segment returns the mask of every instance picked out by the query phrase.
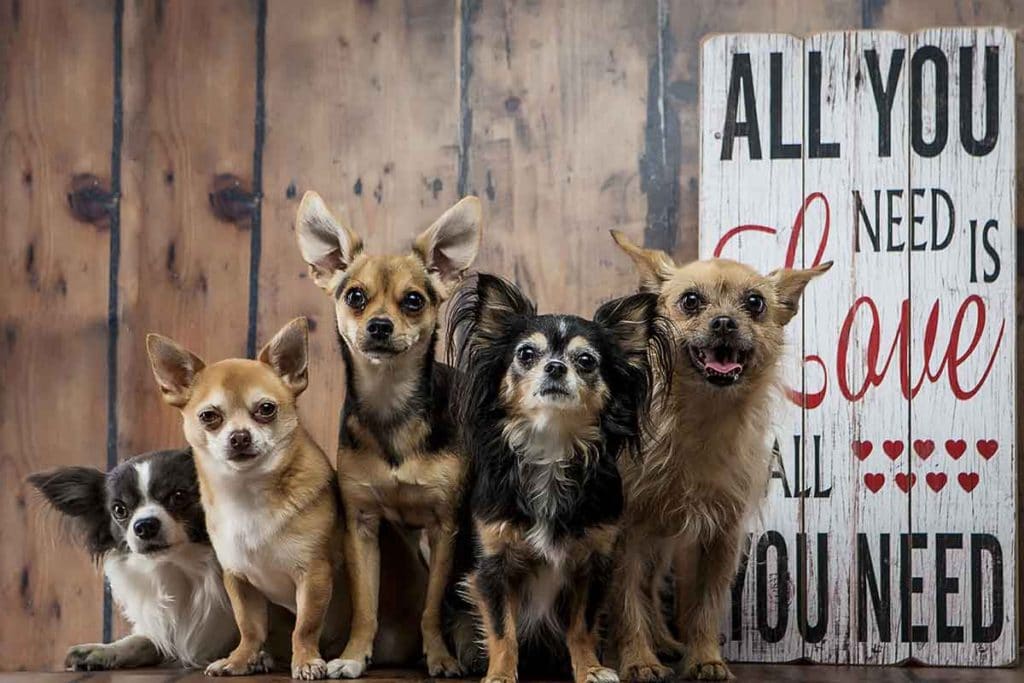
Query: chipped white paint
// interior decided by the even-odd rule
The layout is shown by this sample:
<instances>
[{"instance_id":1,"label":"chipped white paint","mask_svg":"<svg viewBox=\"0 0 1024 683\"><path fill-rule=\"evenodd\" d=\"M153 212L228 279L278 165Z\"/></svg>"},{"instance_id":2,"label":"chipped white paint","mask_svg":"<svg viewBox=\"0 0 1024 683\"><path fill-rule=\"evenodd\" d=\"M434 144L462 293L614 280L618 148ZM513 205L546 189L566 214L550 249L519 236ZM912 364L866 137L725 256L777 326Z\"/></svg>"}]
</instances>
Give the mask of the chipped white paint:
<instances>
[{"instance_id":1,"label":"chipped white paint","mask_svg":"<svg viewBox=\"0 0 1024 683\"><path fill-rule=\"evenodd\" d=\"M720 253L765 269L835 260L835 268L808 288L801 316L790 331L791 360L786 369L789 386L804 393L805 410L790 401L781 406L775 428L785 471L772 480L763 519L756 521L741 603L722 617L726 655L736 660L777 661L803 657L820 663L889 664L912 658L934 665L1002 666L1016 660L1015 266L1014 45L1012 33L1003 29L941 29L907 35L890 32L829 33L800 38L777 34L716 36L704 42L702 60L701 257L711 256L736 226ZM961 132L961 65L973 54L971 125ZM998 131L986 144L986 96L997 86ZM772 114L772 59L782 61L774 84L784 89ZM744 103L747 85L754 91L757 131ZM779 580L776 548L785 546L787 582ZM771 544L764 567L756 564L758 542ZM731 83L739 83L736 112L727 111ZM740 123L728 154L729 117ZM750 81L736 75L739 66L749 59ZM891 99L888 145L879 120L887 118ZM759 137L761 158L752 158L752 140ZM986 53L995 71L985 80Z\"/></svg>"}]
</instances>

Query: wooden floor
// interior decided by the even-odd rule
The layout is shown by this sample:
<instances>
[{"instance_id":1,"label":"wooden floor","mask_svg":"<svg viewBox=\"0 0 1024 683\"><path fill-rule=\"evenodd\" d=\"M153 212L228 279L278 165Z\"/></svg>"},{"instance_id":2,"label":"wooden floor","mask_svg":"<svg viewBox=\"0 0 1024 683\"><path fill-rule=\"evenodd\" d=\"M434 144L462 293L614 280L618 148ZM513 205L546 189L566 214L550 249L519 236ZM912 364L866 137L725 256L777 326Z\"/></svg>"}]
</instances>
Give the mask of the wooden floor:
<instances>
[{"instance_id":1,"label":"wooden floor","mask_svg":"<svg viewBox=\"0 0 1024 683\"><path fill-rule=\"evenodd\" d=\"M875 683L944 683L949 682L1024 683L1024 668L1004 669L972 669L905 667L896 668L866 667L837 667L806 665L746 665L739 664L731 666L739 682L759 683L763 681L805 683L850 683L864 681ZM34 672L0 673L0 683L26 683L30 681L42 683L177 683L203 683L210 680L204 677L201 672L186 672L179 670L156 669L118 672L74 673L48 673ZM378 683L441 680L421 678L421 672L402 670L380 670L367 677ZM290 681L287 676L268 676L233 678L231 682L258 681L265 683Z\"/></svg>"}]
</instances>

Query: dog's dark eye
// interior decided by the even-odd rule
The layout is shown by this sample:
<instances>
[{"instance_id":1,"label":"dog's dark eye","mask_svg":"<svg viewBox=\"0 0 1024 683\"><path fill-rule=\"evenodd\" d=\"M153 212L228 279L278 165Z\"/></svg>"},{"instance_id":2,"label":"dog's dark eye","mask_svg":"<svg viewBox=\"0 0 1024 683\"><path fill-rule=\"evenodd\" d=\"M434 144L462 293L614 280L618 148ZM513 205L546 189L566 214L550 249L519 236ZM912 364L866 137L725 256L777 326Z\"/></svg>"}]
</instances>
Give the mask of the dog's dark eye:
<instances>
[{"instance_id":1,"label":"dog's dark eye","mask_svg":"<svg viewBox=\"0 0 1024 683\"><path fill-rule=\"evenodd\" d=\"M254 416L258 421L265 422L271 421L276 415L278 409L276 404L270 401L262 401L255 407Z\"/></svg>"},{"instance_id":2,"label":"dog's dark eye","mask_svg":"<svg viewBox=\"0 0 1024 683\"><path fill-rule=\"evenodd\" d=\"M114 518L120 521L125 519L128 513L126 507L123 503L119 501L115 501L111 507L111 511Z\"/></svg>"},{"instance_id":3,"label":"dog's dark eye","mask_svg":"<svg viewBox=\"0 0 1024 683\"><path fill-rule=\"evenodd\" d=\"M702 303L700 295L695 292L686 292L681 297L679 301L680 308L687 314L694 314L698 312Z\"/></svg>"},{"instance_id":4,"label":"dog's dark eye","mask_svg":"<svg viewBox=\"0 0 1024 683\"><path fill-rule=\"evenodd\" d=\"M418 312L424 308L425 300L423 296L417 292L408 292L402 299L400 304L403 310L410 312Z\"/></svg>"},{"instance_id":5,"label":"dog's dark eye","mask_svg":"<svg viewBox=\"0 0 1024 683\"><path fill-rule=\"evenodd\" d=\"M219 412L210 408L208 408L201 411L198 417L202 424L208 429L215 429L221 425L223 418Z\"/></svg>"},{"instance_id":6,"label":"dog's dark eye","mask_svg":"<svg viewBox=\"0 0 1024 683\"><path fill-rule=\"evenodd\" d=\"M597 365L597 359L592 354L584 352L575 357L575 363L581 372L588 373L594 370Z\"/></svg>"},{"instance_id":7,"label":"dog's dark eye","mask_svg":"<svg viewBox=\"0 0 1024 683\"><path fill-rule=\"evenodd\" d=\"M176 508L181 507L185 504L186 500L186 492L182 490L175 490L170 497L170 505Z\"/></svg>"},{"instance_id":8,"label":"dog's dark eye","mask_svg":"<svg viewBox=\"0 0 1024 683\"><path fill-rule=\"evenodd\" d=\"M762 295L755 293L750 293L745 298L743 304L745 309L753 316L757 316L763 313L766 307L766 303Z\"/></svg>"},{"instance_id":9,"label":"dog's dark eye","mask_svg":"<svg viewBox=\"0 0 1024 683\"><path fill-rule=\"evenodd\" d=\"M347 305L354 310L361 311L365 308L368 302L368 299L365 291L357 287L353 287L347 291L344 298Z\"/></svg>"},{"instance_id":10,"label":"dog's dark eye","mask_svg":"<svg viewBox=\"0 0 1024 683\"><path fill-rule=\"evenodd\" d=\"M531 346L521 346L516 352L516 355L520 363L526 366L531 365L535 360L538 352Z\"/></svg>"}]
</instances>

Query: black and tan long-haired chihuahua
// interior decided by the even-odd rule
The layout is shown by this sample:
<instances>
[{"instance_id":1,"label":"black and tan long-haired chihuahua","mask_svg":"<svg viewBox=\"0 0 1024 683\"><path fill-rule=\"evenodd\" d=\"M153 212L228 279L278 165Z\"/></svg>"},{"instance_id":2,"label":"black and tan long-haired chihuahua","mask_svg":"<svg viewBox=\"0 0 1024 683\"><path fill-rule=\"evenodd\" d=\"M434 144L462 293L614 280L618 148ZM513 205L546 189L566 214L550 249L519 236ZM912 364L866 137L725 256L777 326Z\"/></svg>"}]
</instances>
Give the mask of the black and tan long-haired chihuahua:
<instances>
[{"instance_id":1,"label":"black and tan long-haired chihuahua","mask_svg":"<svg viewBox=\"0 0 1024 683\"><path fill-rule=\"evenodd\" d=\"M466 286L455 300L449 330L450 348L465 376L458 391L458 411L472 465L471 509L478 556L465 584L486 635L488 666L485 683L510 683L518 678L519 644L567 649L576 683L601 683L619 680L614 670L602 666L598 657L598 622L612 570L612 556L624 499L616 460L623 453L638 454L641 426L651 396L651 358L667 358L667 337L653 294L638 294L603 304L592 321L569 315L537 315L535 306L514 285L494 276L480 275L475 286Z\"/></svg>"}]
</instances>

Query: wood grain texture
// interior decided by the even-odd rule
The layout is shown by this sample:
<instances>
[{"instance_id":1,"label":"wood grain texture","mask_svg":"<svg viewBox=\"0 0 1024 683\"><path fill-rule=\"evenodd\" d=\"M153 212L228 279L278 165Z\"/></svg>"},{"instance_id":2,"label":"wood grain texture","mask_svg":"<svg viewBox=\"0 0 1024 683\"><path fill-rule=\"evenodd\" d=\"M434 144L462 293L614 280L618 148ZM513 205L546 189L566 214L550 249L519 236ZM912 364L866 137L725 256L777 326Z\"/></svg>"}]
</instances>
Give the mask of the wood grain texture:
<instances>
[{"instance_id":1,"label":"wood grain texture","mask_svg":"<svg viewBox=\"0 0 1024 683\"><path fill-rule=\"evenodd\" d=\"M125 4L124 83L125 137L121 218L123 238L119 286L122 325L119 343L118 451L121 459L148 450L176 447L184 442L179 414L161 401L146 355L145 334L154 331L173 338L208 360L245 355L246 345L250 237L247 224L226 223L213 216L208 197L215 174L232 173L248 182L252 163L255 75L256 4L225 0L164 3L139 0Z\"/></svg>"},{"instance_id":2,"label":"wood grain texture","mask_svg":"<svg viewBox=\"0 0 1024 683\"><path fill-rule=\"evenodd\" d=\"M106 460L107 321L109 225L78 223L69 212L66 196L73 174L87 172L109 180L111 157L113 2L71 2L49 3L3 2L0 6L0 239L4 277L0 293L3 360L0 364L0 548L0 599L6 607L0 623L0 666L5 669L53 667L62 661L65 644L101 638L102 581L83 552L67 552L59 540L56 515L49 515L23 480L29 473L61 465L77 464L103 467Z\"/></svg>"},{"instance_id":3,"label":"wood grain texture","mask_svg":"<svg viewBox=\"0 0 1024 683\"><path fill-rule=\"evenodd\" d=\"M467 107L462 116L471 122L467 188L484 199L485 235L478 267L514 279L544 312L562 311L590 316L599 302L635 289L635 273L607 234L613 227L642 242L648 217L640 159L645 150L644 130L652 103L648 80L657 78L658 17L655 3L524 3L484 2L465 13L469 63Z\"/></svg>"},{"instance_id":4,"label":"wood grain texture","mask_svg":"<svg viewBox=\"0 0 1024 683\"><path fill-rule=\"evenodd\" d=\"M738 260L766 273L783 265L795 218L803 203L803 169L801 157L770 159L769 120L771 99L767 90L746 92L750 84L767 84L771 67L770 53L777 53L788 67L781 85L781 142L800 145L802 138L803 81L791 75L801 73L803 58L802 40L786 34L740 34L709 37L702 45L700 233L700 258L722 257ZM801 410L790 401L781 402L774 416L775 428L766 438L776 443L777 458L765 503L752 523L752 538L744 580L742 606L735 612L729 599L722 624L725 657L739 661L788 661L802 657L802 646L792 614L796 596L797 556L793 550L801 529L803 502L796 492L800 453L806 449ZM752 81L738 90L736 120L748 123L751 136L735 137L731 146L723 135L733 62L737 53L748 56ZM797 359L801 357L802 321L799 315L786 327L786 340L790 350L782 375L786 386L798 390L804 385L803 371ZM721 241L736 227L755 223L772 231L747 231L726 242ZM803 247L798 237L792 266L799 267L803 264ZM745 102L756 100L754 108L748 109ZM760 140L753 143L755 129Z\"/></svg>"},{"instance_id":5,"label":"wood grain texture","mask_svg":"<svg viewBox=\"0 0 1024 683\"><path fill-rule=\"evenodd\" d=\"M947 139L940 152L924 154L916 144L911 154L910 186L922 194L912 213L926 218L918 231L906 233L910 249L911 311L910 378L925 376L910 405L911 440L931 440L941 445L935 457L911 459L918 484L910 493L911 524L914 534L924 534L927 546L910 557L915 576L923 576L921 595L912 604L913 624L922 626L925 642L911 644L913 657L929 664L1005 665L1016 660L1017 639L1013 605L1016 565L1015 354L1013 317L1015 284L1009 265L1015 263L1015 171L1013 85L1014 37L1004 29L930 29L912 34L912 50L936 46L948 60L948 118L944 125L938 115L934 66L921 68L921 142ZM974 47L970 132L977 140L986 137L987 94L992 86L998 90L999 132L991 152L969 154L962 143L960 101L967 89L961 75L962 48ZM935 187L946 192L955 213L949 218L943 203L928 202ZM978 551L983 533L999 542L999 556ZM998 49L998 64L991 80L985 76L987 49ZM996 620L998 638L979 637L976 626L986 626ZM1002 614L994 613L993 576L1000 585ZM945 445L950 440L965 442L966 451L955 457ZM941 559L951 580L941 585L937 562ZM939 546L940 534L950 534L957 545ZM937 372L945 348L947 352L946 373ZM948 223L953 234L941 250ZM975 592L981 603L971 609ZM984 558L976 569L973 558Z\"/></svg>"},{"instance_id":6,"label":"wood grain texture","mask_svg":"<svg viewBox=\"0 0 1024 683\"><path fill-rule=\"evenodd\" d=\"M894 96L889 156L879 157L878 118L865 51L874 49L882 77L889 73L893 50L907 50L908 37L896 32L822 33L805 39L805 55L821 54L821 108L819 140L839 145L838 158L812 158L806 144L803 151L805 193L819 193L805 216L805 258L810 261L823 243L822 259L836 262L835 268L805 291L803 305L805 324L804 355L824 358L822 368L810 364L807 391L826 390L822 404L804 415L809 450L803 464L803 479L817 491L828 491L827 496L810 498L805 503L803 527L813 549L820 533L828 542L828 562L823 582L828 588L827 631L805 643L804 656L818 663L893 664L909 657L909 648L899 640L900 602L886 598L878 608L869 597L859 610L858 569L869 570L878 581L898 582L900 563L897 540L910 529L908 497L895 483L896 475L910 472L908 401L902 396L895 368L880 386L866 385L872 335L878 335L886 349L899 335L903 299L909 297L908 253L872 249L868 231L876 231L875 190L893 190L906 197L909 171L908 66L904 59ZM817 555L809 555L808 594L815 595L821 566ZM872 325L871 310L864 304L851 314L851 304L866 295L878 302L878 325ZM885 455L885 441L905 443L903 454L894 459ZM840 343L847 316L853 316L846 345ZM817 603L809 600L810 623L816 623ZM858 209L857 198L862 197L864 214ZM846 394L859 394L853 401Z\"/></svg>"},{"instance_id":7,"label":"wood grain texture","mask_svg":"<svg viewBox=\"0 0 1024 683\"><path fill-rule=\"evenodd\" d=\"M432 0L408 3L304 2L301 21L296 21L295 8L284 3L269 3L267 91L268 131L264 155L263 244L260 272L259 337L264 341L293 316L306 315L310 320L311 385L302 398L304 424L325 450L332 453L337 441L338 414L344 398L344 373L336 338L333 302L309 280L293 234L295 213L303 192L316 189L335 212L345 211L371 253L408 251L414 237L457 200L459 120L456 8L453 2Z\"/></svg>"}]
</instances>

